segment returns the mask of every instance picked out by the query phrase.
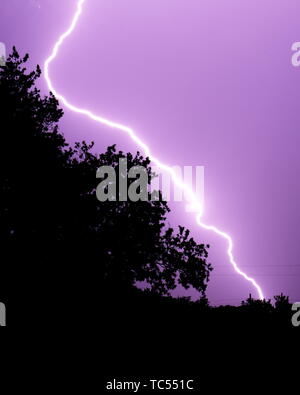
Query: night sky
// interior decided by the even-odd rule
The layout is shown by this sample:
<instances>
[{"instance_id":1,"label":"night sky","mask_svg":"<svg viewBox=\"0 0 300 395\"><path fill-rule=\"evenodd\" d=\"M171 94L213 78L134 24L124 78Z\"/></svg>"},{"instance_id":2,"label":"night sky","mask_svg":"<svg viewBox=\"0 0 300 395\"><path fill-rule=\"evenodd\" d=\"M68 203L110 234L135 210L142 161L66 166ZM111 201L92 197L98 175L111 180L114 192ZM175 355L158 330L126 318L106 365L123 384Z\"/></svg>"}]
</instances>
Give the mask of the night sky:
<instances>
[{"instance_id":1,"label":"night sky","mask_svg":"<svg viewBox=\"0 0 300 395\"><path fill-rule=\"evenodd\" d=\"M87 0L75 33L65 43L56 61L51 66L51 77L56 89L64 94L73 104L90 109L95 113L132 127L150 146L153 153L168 165L205 166L205 222L217 226L231 235L234 242L234 255L238 265L258 282L268 299L281 292L290 295L291 301L300 301L300 212L299 208L300 196L300 69L291 65L291 45L300 39L299 20L300 0ZM14 44L21 54L30 53L30 66L43 65L59 35L67 29L75 9L77 0L0 0L0 39L10 51ZM227 244L223 239L198 227L192 214L186 214L183 204L170 204L172 211L168 222L173 226L181 224L191 228L194 239L211 244L209 260L214 267L207 293L210 301L215 304L226 303L235 305L250 294L257 296L254 287L233 271L226 254ZM135 152L138 148L125 135L94 123L66 109L60 128L69 142L80 140L94 140L98 153L114 142L122 150ZM41 78L40 87L44 94L48 93L45 81Z\"/></svg>"}]
</instances>

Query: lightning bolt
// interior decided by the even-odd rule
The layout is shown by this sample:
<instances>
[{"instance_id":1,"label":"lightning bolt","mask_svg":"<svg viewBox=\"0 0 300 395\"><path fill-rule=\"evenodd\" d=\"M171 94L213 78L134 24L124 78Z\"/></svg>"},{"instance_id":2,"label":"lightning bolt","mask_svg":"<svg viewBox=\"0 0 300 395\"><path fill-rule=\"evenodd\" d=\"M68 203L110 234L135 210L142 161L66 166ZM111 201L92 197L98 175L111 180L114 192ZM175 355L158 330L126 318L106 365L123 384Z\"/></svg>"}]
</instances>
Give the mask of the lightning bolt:
<instances>
[{"instance_id":1,"label":"lightning bolt","mask_svg":"<svg viewBox=\"0 0 300 395\"><path fill-rule=\"evenodd\" d=\"M196 213L196 222L202 228L213 232L225 239L228 244L227 252L230 263L236 272L255 287L256 290L260 299L263 300L264 296L261 288L254 279L250 277L240 269L234 259L233 252L233 242L231 237L226 233L211 225L204 224L201 219L203 212L203 207L197 200L196 196L188 185L187 185L180 180L173 169L160 161L159 159L152 155L149 148L137 135L134 130L127 126L115 122L94 114L89 110L77 107L70 103L64 96L57 92L52 83L49 73L49 66L57 56L61 46L67 37L71 35L77 25L79 19L83 9L83 6L86 0L77 0L76 10L69 27L59 38L55 44L50 55L46 60L44 64L44 75L49 89L64 106L76 113L84 115L94 121L111 128L124 132L138 145L157 167L169 173L174 183L186 193L186 197L190 200L191 207Z\"/></svg>"}]
</instances>

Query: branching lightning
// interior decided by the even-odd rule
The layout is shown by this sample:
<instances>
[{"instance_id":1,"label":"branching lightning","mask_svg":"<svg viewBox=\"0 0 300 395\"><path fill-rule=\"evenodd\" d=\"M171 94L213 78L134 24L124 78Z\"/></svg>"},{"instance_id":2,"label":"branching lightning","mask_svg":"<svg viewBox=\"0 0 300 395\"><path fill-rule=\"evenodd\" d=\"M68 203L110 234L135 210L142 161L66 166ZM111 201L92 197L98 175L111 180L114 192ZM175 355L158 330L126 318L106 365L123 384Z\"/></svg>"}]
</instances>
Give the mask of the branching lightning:
<instances>
[{"instance_id":1,"label":"branching lightning","mask_svg":"<svg viewBox=\"0 0 300 395\"><path fill-rule=\"evenodd\" d=\"M76 113L84 115L92 120L109 127L126 133L145 153L157 167L169 173L174 183L185 192L187 197L190 201L190 205L196 213L196 221L199 226L205 229L213 232L225 239L228 244L227 252L229 260L235 271L254 286L260 299L263 300L264 296L261 288L254 279L245 274L238 266L233 257L233 242L231 237L226 233L213 226L204 224L201 219L203 212L203 207L197 200L196 196L188 185L187 185L180 180L173 169L160 161L159 159L152 155L149 148L137 135L134 130L129 127L104 118L94 114L89 110L77 107L72 104L54 88L49 73L49 67L52 62L57 56L61 46L67 37L71 35L75 28L82 13L83 7L86 0L77 0L77 7L69 28L61 35L53 47L51 55L46 60L44 66L44 74L49 89L56 97L60 101L70 110Z\"/></svg>"}]
</instances>

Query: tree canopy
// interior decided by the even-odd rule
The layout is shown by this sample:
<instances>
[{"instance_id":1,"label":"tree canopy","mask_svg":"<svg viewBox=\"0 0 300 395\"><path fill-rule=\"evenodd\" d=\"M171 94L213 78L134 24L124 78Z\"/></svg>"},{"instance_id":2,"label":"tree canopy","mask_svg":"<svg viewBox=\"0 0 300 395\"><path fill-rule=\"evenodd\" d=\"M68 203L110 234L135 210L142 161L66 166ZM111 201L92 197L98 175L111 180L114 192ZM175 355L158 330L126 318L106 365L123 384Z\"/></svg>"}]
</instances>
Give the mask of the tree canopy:
<instances>
[{"instance_id":1,"label":"tree canopy","mask_svg":"<svg viewBox=\"0 0 300 395\"><path fill-rule=\"evenodd\" d=\"M20 284L32 293L46 292L59 293L63 288L79 293L84 289L87 294L89 289L109 289L113 291L134 287L137 282L145 282L152 292L161 295L167 295L179 284L186 288L193 287L204 297L212 266L207 261L209 246L197 243L183 226L176 230L166 226L166 217L169 210L167 203L161 199L145 201L115 201L99 202L96 198L96 187L99 182L96 178L96 171L101 166L112 166L119 173L119 159L126 157L128 168L139 165L146 168L150 181L153 176L149 159L142 156L138 151L135 155L121 152L113 145L100 155L93 153L93 143L80 142L70 147L59 129L59 121L64 114L56 98L51 93L43 98L35 83L41 75L40 67L28 73L25 66L29 56L21 57L14 48L4 67L0 67L0 106L2 127L1 146L1 174L0 182L1 198L0 221L1 236L5 243L6 252L10 258L6 263L8 271L13 267L21 273Z\"/></svg>"}]
</instances>

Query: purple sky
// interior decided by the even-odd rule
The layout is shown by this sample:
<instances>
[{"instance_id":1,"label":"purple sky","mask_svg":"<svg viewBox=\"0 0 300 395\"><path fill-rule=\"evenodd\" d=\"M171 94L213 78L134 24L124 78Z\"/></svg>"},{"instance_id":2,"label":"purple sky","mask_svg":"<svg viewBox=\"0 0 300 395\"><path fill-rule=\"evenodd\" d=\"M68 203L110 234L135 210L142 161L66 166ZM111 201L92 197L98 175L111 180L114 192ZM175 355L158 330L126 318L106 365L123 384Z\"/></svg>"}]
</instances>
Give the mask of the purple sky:
<instances>
[{"instance_id":1,"label":"purple sky","mask_svg":"<svg viewBox=\"0 0 300 395\"><path fill-rule=\"evenodd\" d=\"M291 300L300 300L300 209L300 156L300 69L291 65L291 44L300 40L299 20L300 0L87 0L83 14L73 35L65 44L61 53L51 68L51 75L56 88L75 104L92 110L96 113L133 127L150 146L153 153L169 165L205 165L205 222L217 226L231 235L235 244L234 255L240 267L255 278L262 287L266 297L282 292L290 295ZM76 0L0 0L0 41L5 43L9 50L15 44L21 53L30 52L32 65L38 63L42 65L58 36L66 29L74 12ZM227 242L195 225L193 214L186 214L182 204L171 204L173 211L169 221L173 225L180 223L190 228L195 239L211 243L210 260L215 268L208 289L209 299L214 303L237 303L251 293L256 296L254 288L232 270L226 254ZM94 140L98 151L103 151L107 145L117 143L121 149L134 151L138 148L121 133L104 128L66 110L60 129L69 141L82 140ZM46 85L42 79L40 88L46 93Z\"/></svg>"}]
</instances>

